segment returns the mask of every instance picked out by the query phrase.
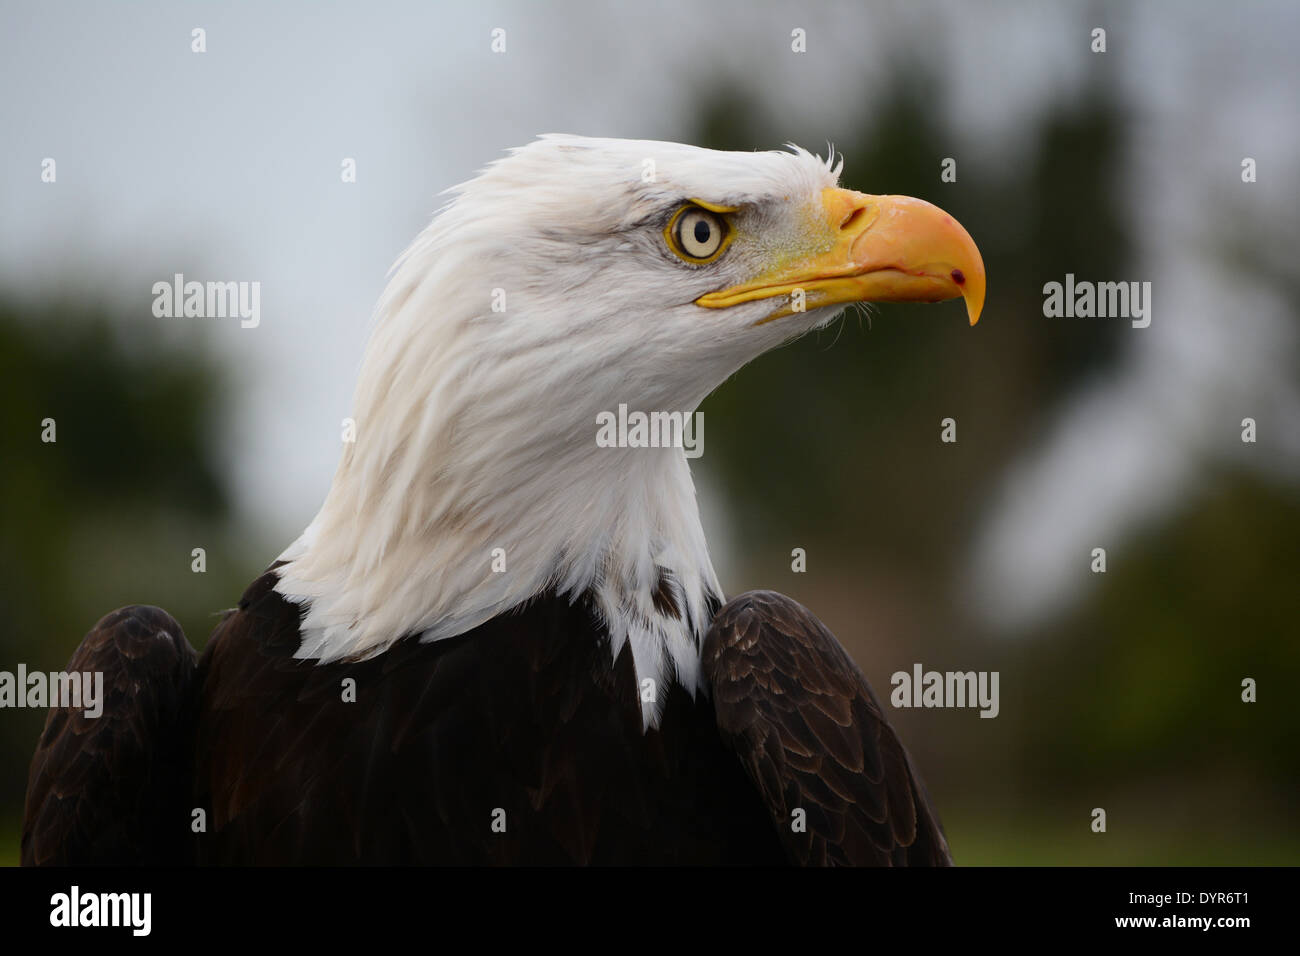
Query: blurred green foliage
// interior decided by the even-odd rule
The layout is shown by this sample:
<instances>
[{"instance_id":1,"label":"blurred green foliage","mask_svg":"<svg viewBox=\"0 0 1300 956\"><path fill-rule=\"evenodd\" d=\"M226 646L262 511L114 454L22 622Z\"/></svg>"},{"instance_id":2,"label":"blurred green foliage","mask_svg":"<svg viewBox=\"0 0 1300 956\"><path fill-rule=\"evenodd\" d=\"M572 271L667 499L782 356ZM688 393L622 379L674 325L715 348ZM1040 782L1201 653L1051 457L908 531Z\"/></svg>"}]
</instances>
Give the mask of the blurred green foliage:
<instances>
[{"instance_id":1,"label":"blurred green foliage","mask_svg":"<svg viewBox=\"0 0 1300 956\"><path fill-rule=\"evenodd\" d=\"M87 300L30 305L0 299L0 375L6 399L0 404L0 442L3 448L0 497L0 669L62 670L84 633L103 615L126 603L156 604L174 614L196 647L202 648L221 608L232 605L266 556L250 554L249 532L232 520L218 435L230 387L218 363L198 345L172 347L109 307ZM46 712L14 708L5 712L0 730L0 821L12 843L0 862L15 862L27 768ZM191 570L192 548L206 550L207 571L199 575ZM46 419L53 419L55 442L42 441Z\"/></svg>"}]
</instances>

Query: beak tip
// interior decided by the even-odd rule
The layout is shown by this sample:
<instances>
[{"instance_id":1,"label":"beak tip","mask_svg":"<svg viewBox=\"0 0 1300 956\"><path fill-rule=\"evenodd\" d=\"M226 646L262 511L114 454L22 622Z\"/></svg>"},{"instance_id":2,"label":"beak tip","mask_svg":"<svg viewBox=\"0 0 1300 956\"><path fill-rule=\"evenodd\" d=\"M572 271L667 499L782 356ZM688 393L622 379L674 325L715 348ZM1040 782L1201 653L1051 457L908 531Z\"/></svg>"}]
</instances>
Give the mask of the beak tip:
<instances>
[{"instance_id":1,"label":"beak tip","mask_svg":"<svg viewBox=\"0 0 1300 956\"><path fill-rule=\"evenodd\" d=\"M976 295L968 294L964 296L967 309L970 327L974 327L977 324L982 314L984 303L984 298L982 294Z\"/></svg>"}]
</instances>

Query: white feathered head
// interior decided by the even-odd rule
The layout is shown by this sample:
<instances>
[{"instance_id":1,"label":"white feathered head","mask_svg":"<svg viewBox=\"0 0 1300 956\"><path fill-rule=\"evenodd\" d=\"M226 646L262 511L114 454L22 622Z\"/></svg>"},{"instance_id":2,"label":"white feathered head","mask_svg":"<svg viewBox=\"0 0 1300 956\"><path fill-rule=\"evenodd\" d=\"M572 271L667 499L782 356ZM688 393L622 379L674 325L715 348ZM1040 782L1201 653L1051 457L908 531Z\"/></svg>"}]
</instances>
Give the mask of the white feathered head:
<instances>
[{"instance_id":1,"label":"white feathered head","mask_svg":"<svg viewBox=\"0 0 1300 956\"><path fill-rule=\"evenodd\" d=\"M721 152L672 143L550 135L514 151L462 186L398 262L381 301L355 395L356 441L347 445L326 502L303 536L283 554L279 591L306 604L300 656L327 660L370 655L413 633L432 640L455 636L544 592L592 596L606 623L615 655L630 640L639 676L697 682L699 641L720 590L707 553L682 448L606 447L597 441L599 417L618 409L690 413L714 387L759 354L830 321L849 302L965 298L972 325L983 306L985 270L966 230L935 206L907 197L865 195L836 187L840 167L797 148L773 152ZM667 580L679 613L665 615L653 592Z\"/></svg>"}]
</instances>

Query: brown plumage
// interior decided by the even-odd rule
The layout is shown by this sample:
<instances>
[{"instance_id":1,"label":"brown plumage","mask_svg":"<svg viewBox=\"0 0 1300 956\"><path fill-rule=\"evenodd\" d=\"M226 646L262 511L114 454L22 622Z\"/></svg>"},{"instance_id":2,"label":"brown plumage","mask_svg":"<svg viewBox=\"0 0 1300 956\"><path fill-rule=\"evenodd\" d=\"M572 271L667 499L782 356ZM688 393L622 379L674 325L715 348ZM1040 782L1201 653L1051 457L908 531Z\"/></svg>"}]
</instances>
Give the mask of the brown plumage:
<instances>
[{"instance_id":1,"label":"brown plumage","mask_svg":"<svg viewBox=\"0 0 1300 956\"><path fill-rule=\"evenodd\" d=\"M950 862L943 835L914 770L861 673L825 628L798 603L767 591L742 595L719 610L702 648L712 698L667 687L660 726L642 732L637 684L627 648L614 662L589 603L545 595L456 639L426 645L410 638L368 661L322 664L295 659L300 609L274 591L274 570L258 579L217 629L198 663L174 620L156 608L126 608L107 617L84 639L69 668L104 670L109 693L101 721L53 709L32 764L23 834L24 864L95 863L687 863L940 864ZM193 810L204 810L206 832L192 833ZM805 810L806 832L792 830L792 811ZM355 703L345 699L345 679L355 680ZM491 825L504 810L505 832Z\"/></svg>"},{"instance_id":2,"label":"brown plumage","mask_svg":"<svg viewBox=\"0 0 1300 956\"><path fill-rule=\"evenodd\" d=\"M125 607L102 618L83 640L68 664L67 671L104 673L103 713L96 719L86 718L82 707L51 708L30 768L21 843L23 865L100 864L128 863L171 864L187 862L192 855L187 834L192 745L183 729L192 725L197 657L176 621L165 612L153 607Z\"/></svg>"},{"instance_id":3,"label":"brown plumage","mask_svg":"<svg viewBox=\"0 0 1300 956\"><path fill-rule=\"evenodd\" d=\"M944 835L921 780L863 674L834 637L809 610L787 597L768 591L752 591L732 601L717 614L703 647L703 666L713 692L716 721L724 743L735 753L759 793L790 860L802 864L946 865L952 862ZM806 816L806 832L795 831L791 815L801 808Z\"/></svg>"}]
</instances>

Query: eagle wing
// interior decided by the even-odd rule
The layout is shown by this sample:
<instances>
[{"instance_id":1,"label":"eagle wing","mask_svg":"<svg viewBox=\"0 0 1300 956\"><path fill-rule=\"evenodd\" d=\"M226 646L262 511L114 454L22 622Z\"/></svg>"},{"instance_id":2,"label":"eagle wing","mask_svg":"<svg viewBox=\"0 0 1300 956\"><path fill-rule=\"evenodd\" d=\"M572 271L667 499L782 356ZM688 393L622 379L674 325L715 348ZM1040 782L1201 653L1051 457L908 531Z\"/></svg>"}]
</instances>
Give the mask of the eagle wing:
<instances>
[{"instance_id":1,"label":"eagle wing","mask_svg":"<svg viewBox=\"0 0 1300 956\"><path fill-rule=\"evenodd\" d=\"M155 607L129 606L105 616L84 638L66 668L71 673L97 672L103 674L102 714L87 718L84 707L51 707L30 768L21 841L22 865L175 864L188 862L190 757L196 655L175 618Z\"/></svg>"},{"instance_id":2,"label":"eagle wing","mask_svg":"<svg viewBox=\"0 0 1300 956\"><path fill-rule=\"evenodd\" d=\"M811 865L951 865L952 861L938 817L901 741L888 722L864 675L829 631L810 611L788 597L769 591L753 591L731 600L717 614L703 644L703 666L712 691L717 723L724 743L736 754L763 801L792 862Z\"/></svg>"}]
</instances>

